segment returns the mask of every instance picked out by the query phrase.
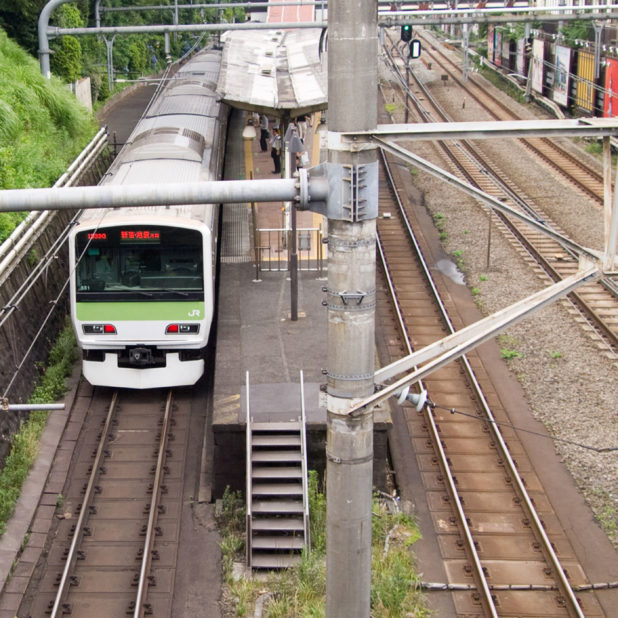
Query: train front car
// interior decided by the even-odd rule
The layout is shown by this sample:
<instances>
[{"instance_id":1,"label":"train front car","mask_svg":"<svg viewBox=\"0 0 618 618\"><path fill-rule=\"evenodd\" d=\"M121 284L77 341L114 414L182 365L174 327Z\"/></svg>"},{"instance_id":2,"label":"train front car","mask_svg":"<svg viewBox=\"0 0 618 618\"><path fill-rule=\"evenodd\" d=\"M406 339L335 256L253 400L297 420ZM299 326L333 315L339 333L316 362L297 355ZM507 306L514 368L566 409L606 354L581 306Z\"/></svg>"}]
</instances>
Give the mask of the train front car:
<instances>
[{"instance_id":1,"label":"train front car","mask_svg":"<svg viewBox=\"0 0 618 618\"><path fill-rule=\"evenodd\" d=\"M70 236L71 284L71 314L83 358L83 375L93 385L142 389L194 384L204 372L203 353L208 341L213 314L218 205L185 206L103 209L85 211ZM152 104L107 174L103 184L157 184L220 179L225 116L214 95L220 55L210 52L201 54L178 71L164 91Z\"/></svg>"}]
</instances>

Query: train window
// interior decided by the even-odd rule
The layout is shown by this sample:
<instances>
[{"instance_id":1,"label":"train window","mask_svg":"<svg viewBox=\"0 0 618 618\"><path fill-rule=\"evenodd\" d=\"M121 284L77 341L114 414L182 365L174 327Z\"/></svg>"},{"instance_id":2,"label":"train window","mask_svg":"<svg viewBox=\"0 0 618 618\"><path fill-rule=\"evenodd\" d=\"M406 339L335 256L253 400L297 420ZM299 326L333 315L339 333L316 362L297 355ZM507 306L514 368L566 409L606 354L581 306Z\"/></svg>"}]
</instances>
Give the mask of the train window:
<instances>
[{"instance_id":1,"label":"train window","mask_svg":"<svg viewBox=\"0 0 618 618\"><path fill-rule=\"evenodd\" d=\"M102 232L83 231L76 235L76 256L81 256L76 271L76 285L78 301L97 300L153 300L185 298L189 300L202 299L204 287L203 270L203 240L200 231L162 226L158 228L124 226L105 228Z\"/></svg>"}]
</instances>

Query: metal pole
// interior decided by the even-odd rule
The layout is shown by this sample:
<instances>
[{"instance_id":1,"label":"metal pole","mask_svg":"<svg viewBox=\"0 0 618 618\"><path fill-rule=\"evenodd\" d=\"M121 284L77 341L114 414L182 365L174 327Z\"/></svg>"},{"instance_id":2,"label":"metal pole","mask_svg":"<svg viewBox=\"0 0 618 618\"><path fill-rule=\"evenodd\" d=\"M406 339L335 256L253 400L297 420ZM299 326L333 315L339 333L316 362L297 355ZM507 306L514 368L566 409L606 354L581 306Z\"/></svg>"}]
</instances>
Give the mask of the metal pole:
<instances>
[{"instance_id":1,"label":"metal pole","mask_svg":"<svg viewBox=\"0 0 618 618\"><path fill-rule=\"evenodd\" d=\"M213 203L295 201L304 195L308 203L312 201L325 201L328 195L328 183L313 178L310 184L302 179L269 179L222 181L210 181L186 183L172 183L160 185L104 185L100 186L35 189L13 189L0 191L0 212L13 211L52 210L102 208ZM299 206L307 208L300 198Z\"/></svg>"},{"instance_id":2,"label":"metal pole","mask_svg":"<svg viewBox=\"0 0 618 618\"><path fill-rule=\"evenodd\" d=\"M116 35L112 35L111 40L104 36L103 37L106 47L107 57L108 85L109 93L111 94L113 90L114 79L113 56L113 46Z\"/></svg>"},{"instance_id":3,"label":"metal pole","mask_svg":"<svg viewBox=\"0 0 618 618\"><path fill-rule=\"evenodd\" d=\"M373 418L371 410L353 418L346 413L355 402L374 391L375 265L376 218L372 217L353 222L330 218L328 224L328 356L327 473L327 550L326 617L369 618L370 612L373 446ZM329 47L328 70L329 96L329 162L341 165L378 165L375 147L354 149L354 144L342 145L333 133L366 129L374 131L377 126L377 62L378 52L377 1L340 0L329 5ZM377 194L370 201L377 211Z\"/></svg>"},{"instance_id":4,"label":"metal pole","mask_svg":"<svg viewBox=\"0 0 618 618\"><path fill-rule=\"evenodd\" d=\"M41 73L47 79L51 79L50 62L50 53L48 33L49 18L55 8L64 3L70 2L73 0L50 0L43 8L40 14L38 22L39 54Z\"/></svg>"}]
</instances>

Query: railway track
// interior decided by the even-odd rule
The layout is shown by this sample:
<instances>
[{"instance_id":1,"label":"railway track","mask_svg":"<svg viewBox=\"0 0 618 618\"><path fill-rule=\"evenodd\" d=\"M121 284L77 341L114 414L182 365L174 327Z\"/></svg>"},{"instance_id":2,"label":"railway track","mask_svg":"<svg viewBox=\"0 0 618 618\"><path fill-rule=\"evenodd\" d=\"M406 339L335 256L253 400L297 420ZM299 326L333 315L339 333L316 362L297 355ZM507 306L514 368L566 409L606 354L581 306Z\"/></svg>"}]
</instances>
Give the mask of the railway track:
<instances>
[{"instance_id":1,"label":"railway track","mask_svg":"<svg viewBox=\"0 0 618 618\"><path fill-rule=\"evenodd\" d=\"M478 146L469 141L441 142L437 146L455 174L470 184L514 209L544 224L549 229L566 236L556 223L545 213L509 178L507 173L494 161L489 160ZM574 273L578 267L578 257L572 250L534 228L504 214L492 211L491 219L525 256L526 260L533 264L539 274L555 282ZM572 312L577 320L589 334L606 346L613 355L618 354L618 302L615 282L608 279L583 287L568 296ZM419 122L451 120L421 81L417 80L414 88L422 92L422 96L411 96L416 109L415 116ZM480 87L475 86L470 92L476 97ZM488 96L484 90L481 98L487 100ZM442 56L435 55L435 59L441 62ZM491 103L484 102L483 107L489 107ZM564 160L555 155L556 162ZM467 88L467 83L460 86Z\"/></svg>"},{"instance_id":2,"label":"railway track","mask_svg":"<svg viewBox=\"0 0 618 618\"><path fill-rule=\"evenodd\" d=\"M104 617L156 615L163 616L171 615L182 500L182 483L188 436L189 405L185 402L175 404L171 391L124 391L108 397L98 397L92 400L76 453L76 462L63 505L64 517L59 525L53 545L50 549L42 578L35 593L26 596L33 600L23 615L42 616Z\"/></svg>"},{"instance_id":3,"label":"railway track","mask_svg":"<svg viewBox=\"0 0 618 618\"><path fill-rule=\"evenodd\" d=\"M539 158L547 165L560 174L575 187L599 206L603 206L603 176L578 159L570 152L564 148L557 142L546 138L521 139L520 142L533 154ZM505 104L477 82L471 75L465 83L461 78L461 68L447 54L443 53L439 46L434 44L434 39L425 31L421 31L421 35L428 44L424 49L431 60L436 63L452 82L470 94L489 115L492 119L505 121L521 119Z\"/></svg>"},{"instance_id":4,"label":"railway track","mask_svg":"<svg viewBox=\"0 0 618 618\"><path fill-rule=\"evenodd\" d=\"M604 614L593 591L576 591L589 583L524 451L479 356L471 355L434 373L423 383L431 399L443 407L426 406L419 412L404 406L403 412L423 480L434 529L441 549L450 589L457 616L486 615L600 616ZM398 200L387 157L381 171L378 229L379 242L385 276L394 301L391 314L382 319L393 360L410 349L422 348L463 325L449 299L442 300L442 283L432 280L422 257L429 241L411 234L421 226Z\"/></svg>"}]
</instances>

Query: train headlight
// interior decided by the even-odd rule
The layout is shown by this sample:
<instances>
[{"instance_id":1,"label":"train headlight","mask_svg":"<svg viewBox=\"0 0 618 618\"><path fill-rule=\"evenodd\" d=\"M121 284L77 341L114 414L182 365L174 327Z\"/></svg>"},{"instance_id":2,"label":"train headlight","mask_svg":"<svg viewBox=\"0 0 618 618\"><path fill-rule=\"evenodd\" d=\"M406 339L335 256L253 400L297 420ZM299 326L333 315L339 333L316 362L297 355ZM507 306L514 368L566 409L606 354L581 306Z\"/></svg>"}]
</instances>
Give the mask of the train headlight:
<instances>
[{"instance_id":1,"label":"train headlight","mask_svg":"<svg viewBox=\"0 0 618 618\"><path fill-rule=\"evenodd\" d=\"M166 327L165 332L167 334L184 334L191 333L195 334L199 332L199 324L170 324Z\"/></svg>"},{"instance_id":2,"label":"train headlight","mask_svg":"<svg viewBox=\"0 0 618 618\"><path fill-rule=\"evenodd\" d=\"M116 327L111 324L84 324L82 328L85 334L116 334L117 332Z\"/></svg>"}]
</instances>

